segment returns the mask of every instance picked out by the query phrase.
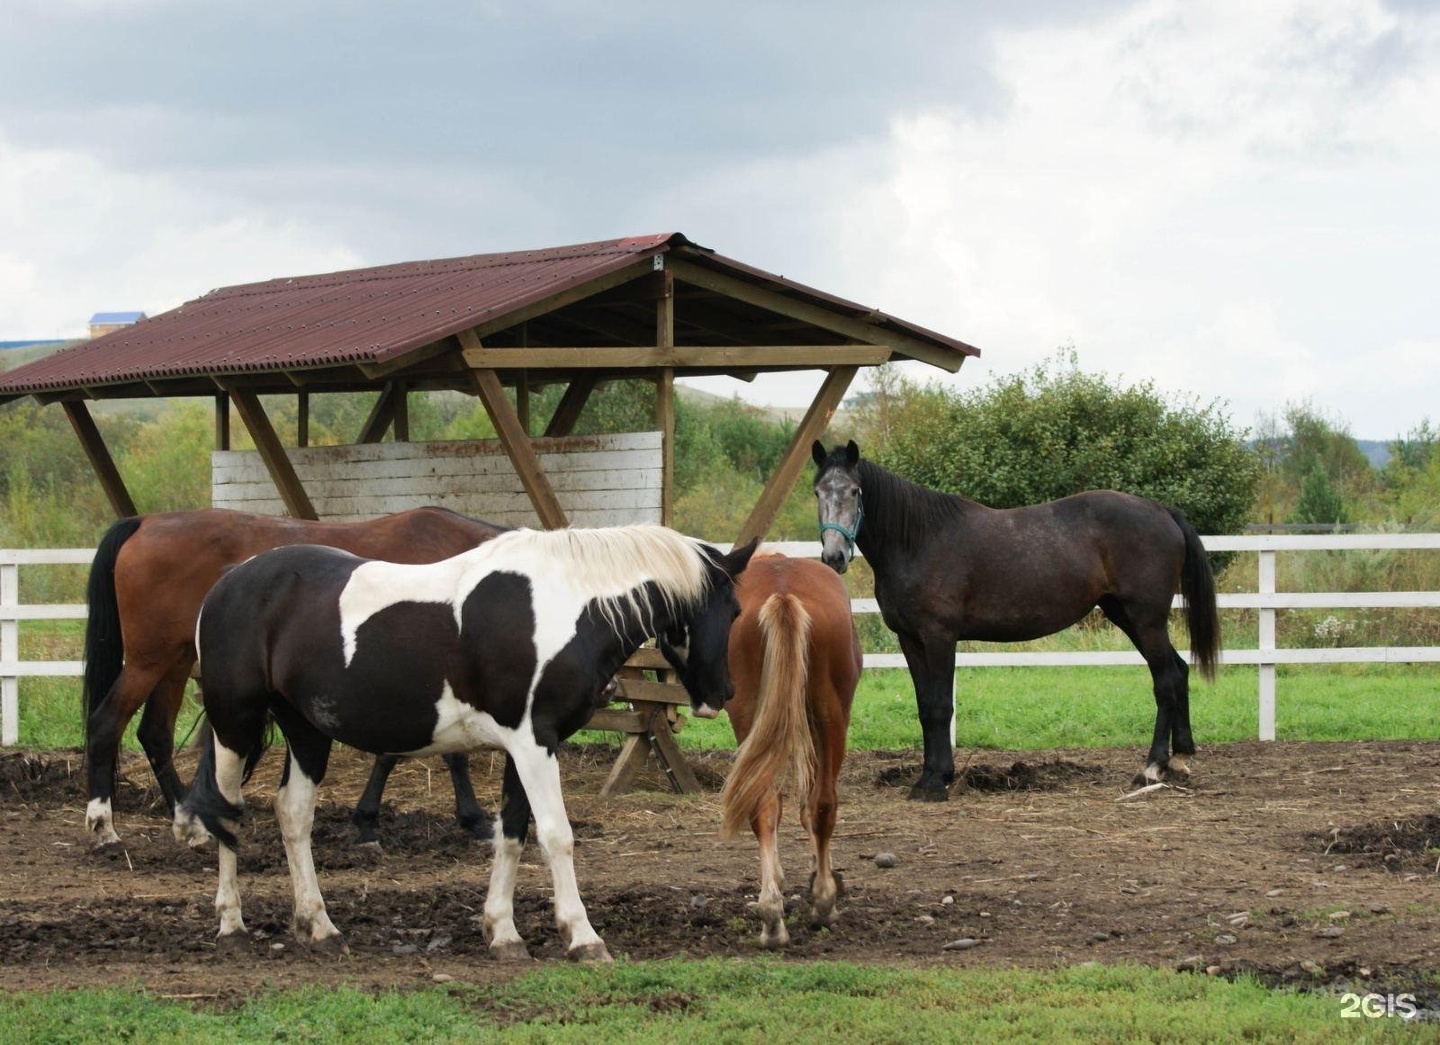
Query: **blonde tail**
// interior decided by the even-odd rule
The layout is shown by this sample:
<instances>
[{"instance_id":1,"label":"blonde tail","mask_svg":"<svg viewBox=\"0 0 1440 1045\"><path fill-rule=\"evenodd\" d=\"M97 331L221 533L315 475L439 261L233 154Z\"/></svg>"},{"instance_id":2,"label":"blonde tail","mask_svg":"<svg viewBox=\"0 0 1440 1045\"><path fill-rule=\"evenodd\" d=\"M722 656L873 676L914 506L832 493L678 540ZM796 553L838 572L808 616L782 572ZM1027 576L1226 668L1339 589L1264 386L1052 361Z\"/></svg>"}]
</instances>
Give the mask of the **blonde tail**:
<instances>
[{"instance_id":1,"label":"blonde tail","mask_svg":"<svg viewBox=\"0 0 1440 1045\"><path fill-rule=\"evenodd\" d=\"M788 766L794 769L793 795L801 804L807 801L815 774L817 762L808 709L808 653L811 619L798 598L792 595L771 595L760 610L759 617L764 654L752 731L740 747L722 793L723 805L722 836L728 838L750 823L764 797L779 787L779 778Z\"/></svg>"}]
</instances>

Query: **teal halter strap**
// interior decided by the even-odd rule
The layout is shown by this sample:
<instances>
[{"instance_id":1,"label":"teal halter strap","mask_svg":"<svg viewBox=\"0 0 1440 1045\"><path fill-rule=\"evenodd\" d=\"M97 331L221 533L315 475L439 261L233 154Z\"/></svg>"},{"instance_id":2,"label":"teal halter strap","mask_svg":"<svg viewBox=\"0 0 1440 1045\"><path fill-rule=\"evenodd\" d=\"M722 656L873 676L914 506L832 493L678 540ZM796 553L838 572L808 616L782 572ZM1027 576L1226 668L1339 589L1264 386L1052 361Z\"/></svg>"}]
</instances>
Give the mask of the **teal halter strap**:
<instances>
[{"instance_id":1,"label":"teal halter strap","mask_svg":"<svg viewBox=\"0 0 1440 1045\"><path fill-rule=\"evenodd\" d=\"M826 530L834 530L842 535L853 545L864 518L863 501L858 509L853 529L846 528L843 524L836 522L824 522L819 525L819 533L822 540Z\"/></svg>"}]
</instances>

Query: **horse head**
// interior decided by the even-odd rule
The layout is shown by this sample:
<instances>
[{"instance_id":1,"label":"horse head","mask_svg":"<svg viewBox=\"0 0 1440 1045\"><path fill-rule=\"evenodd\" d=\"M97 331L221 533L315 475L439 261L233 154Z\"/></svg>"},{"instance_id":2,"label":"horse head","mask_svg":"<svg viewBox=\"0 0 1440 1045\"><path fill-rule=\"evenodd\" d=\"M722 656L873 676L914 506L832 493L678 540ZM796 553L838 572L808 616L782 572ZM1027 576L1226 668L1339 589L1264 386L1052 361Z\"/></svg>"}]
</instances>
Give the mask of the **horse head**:
<instances>
[{"instance_id":1,"label":"horse head","mask_svg":"<svg viewBox=\"0 0 1440 1045\"><path fill-rule=\"evenodd\" d=\"M821 442L815 440L811 452L818 468L813 488L816 496L822 561L838 573L844 574L855 553L855 541L864 517L862 491L858 469L860 450L852 439L844 446L827 452Z\"/></svg>"},{"instance_id":2,"label":"horse head","mask_svg":"<svg viewBox=\"0 0 1440 1045\"><path fill-rule=\"evenodd\" d=\"M675 670L690 697L692 712L697 718L714 718L733 694L734 687L729 674L728 655L730 628L740 611L734 591L734 581L747 566L759 542L758 537L726 554L702 544L710 577L703 596L676 616L657 636L657 646Z\"/></svg>"}]
</instances>

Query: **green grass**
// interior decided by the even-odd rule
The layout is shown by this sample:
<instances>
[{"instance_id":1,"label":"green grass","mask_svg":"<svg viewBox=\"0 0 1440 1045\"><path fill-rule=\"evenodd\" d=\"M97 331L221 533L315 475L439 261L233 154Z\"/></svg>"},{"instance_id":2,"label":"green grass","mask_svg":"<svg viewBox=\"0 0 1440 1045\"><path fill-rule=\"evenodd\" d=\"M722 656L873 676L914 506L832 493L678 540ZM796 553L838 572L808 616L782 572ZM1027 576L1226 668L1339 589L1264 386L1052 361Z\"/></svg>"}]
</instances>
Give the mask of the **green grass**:
<instances>
[{"instance_id":1,"label":"green grass","mask_svg":"<svg viewBox=\"0 0 1440 1045\"><path fill-rule=\"evenodd\" d=\"M458 986L372 995L348 988L267 992L225 1012L208 1011L138 991L61 991L0 997L0 1040L36 1043L117 1040L237 1043L255 1041L466 1041L623 1043L820 1041L849 1042L1104 1040L1200 1042L1265 1041L1391 1040L1410 1030L1399 1019L1343 1021L1339 997L1270 990L1250 979L1236 981L1141 967L1091 965L1052 971L952 969L893 970L841 963L718 960L623 963L604 968L550 967L497 987Z\"/></svg>"},{"instance_id":2,"label":"green grass","mask_svg":"<svg viewBox=\"0 0 1440 1045\"><path fill-rule=\"evenodd\" d=\"M965 748L1039 750L1063 746L1147 746L1155 711L1147 672L1141 667L1027 668L959 669L956 684L958 745ZM1440 739L1440 665L1284 665L1277 670L1277 738L1285 740ZM909 674L899 669L866 671L856 697L848 743L853 751L919 748L921 736ZM1256 739L1258 670L1239 666L1221 670L1215 685L1192 681L1191 710L1196 739L1201 745ZM20 747L43 749L74 748L82 743L78 679L21 679L20 694ZM727 717L709 721L689 719L678 740L687 747L730 749L735 745ZM183 738L189 731L200 708L187 699L176 733ZM615 735L582 731L576 740L615 742ZM136 718L126 736L127 749L138 750L134 737Z\"/></svg>"},{"instance_id":3,"label":"green grass","mask_svg":"<svg viewBox=\"0 0 1440 1045\"><path fill-rule=\"evenodd\" d=\"M1154 705L1149 676L1143 667L1023 668L960 669L956 672L957 742L962 747L1030 750L1067 746L1147 746L1154 722ZM1303 666L1277 668L1277 739L1288 740L1440 739L1440 703L1433 698L1440 685L1440 665ZM920 747L921 736L909 674L902 670L867 670L856 696L849 736L851 750L876 750ZM1258 727L1258 670L1252 667L1223 668L1214 685L1191 681L1191 721L1199 744L1255 740ZM727 719L689 721L679 737L682 744L699 748L730 748L735 745Z\"/></svg>"}]
</instances>

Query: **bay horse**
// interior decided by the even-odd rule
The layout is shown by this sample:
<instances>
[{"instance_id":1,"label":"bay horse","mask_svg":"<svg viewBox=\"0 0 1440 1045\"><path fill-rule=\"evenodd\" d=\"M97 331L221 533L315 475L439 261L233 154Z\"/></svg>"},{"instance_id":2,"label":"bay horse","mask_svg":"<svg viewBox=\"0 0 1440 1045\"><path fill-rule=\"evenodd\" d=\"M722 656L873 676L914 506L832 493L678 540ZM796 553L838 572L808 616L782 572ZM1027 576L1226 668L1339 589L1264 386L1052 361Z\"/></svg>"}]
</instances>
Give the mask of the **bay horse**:
<instances>
[{"instance_id":1,"label":"bay horse","mask_svg":"<svg viewBox=\"0 0 1440 1045\"><path fill-rule=\"evenodd\" d=\"M923 769L909 797L943 802L954 775L952 736L955 644L961 640L1010 642L1039 638L1075 624L1097 606L1136 646L1151 671L1157 715L1143 778L1157 782L1168 773L1186 775L1195 749L1189 717L1188 668L1170 641L1167 624L1175 592L1183 594L1192 660L1206 679L1213 679L1221 642L1213 573L1198 534L1180 511L1137 496L1106 490L1085 492L1030 507L996 510L965 498L923 488L861 457L855 441L827 453L818 440L812 447L823 562L842 574L858 548L874 572L876 599L885 623L896 635L912 677L924 740Z\"/></svg>"},{"instance_id":2,"label":"bay horse","mask_svg":"<svg viewBox=\"0 0 1440 1045\"><path fill-rule=\"evenodd\" d=\"M404 563L427 563L453 556L503 532L506 528L433 506L359 522L317 522L213 508L141 515L116 521L102 538L89 574L82 705L89 793L85 824L97 847L117 843L112 806L121 736L138 709L144 707L137 734L172 816L184 789L173 765L175 724L196 658L195 627L202 599L227 569L265 550L301 543L325 544L368 557ZM464 754L446 758L456 795L456 815L462 826L481 837L488 820L475 797ZM398 759L379 759L353 816L361 842L373 842L384 784Z\"/></svg>"},{"instance_id":3,"label":"bay horse","mask_svg":"<svg viewBox=\"0 0 1440 1045\"><path fill-rule=\"evenodd\" d=\"M776 834L782 817L782 788L786 775L793 772L791 791L811 843L811 924L831 926L842 884L831 863L830 846L838 809L837 779L845 753L851 706L863 663L847 590L837 574L817 561L767 554L754 556L735 587L741 612L730 633L729 668L736 692L726 709L738 743L737 756L723 788L723 836L730 838L748 823L760 847L761 879L759 910L762 920L760 944L767 949L781 948L790 941L784 919L783 876Z\"/></svg>"},{"instance_id":4,"label":"bay horse","mask_svg":"<svg viewBox=\"0 0 1440 1045\"><path fill-rule=\"evenodd\" d=\"M371 752L416 755L500 747L506 761L483 926L491 954L508 960L529 957L513 919L513 891L531 814L552 872L554 917L571 959L610 960L604 944L590 924L575 881L572 834L561 792L557 746L587 722L616 670L651 635L679 676L697 716L714 717L733 692L726 659L730 627L739 610L732 587L754 551L756 540L727 554L659 525L509 532L456 556L427 566L368 560L333 548L299 545L263 553L227 573L206 597L199 617L198 642L209 731L195 779L176 812L173 831L181 841L207 830L219 840L218 947L228 950L247 938L237 889L236 826L243 813L241 786L266 746L267 720L273 719L287 740L288 758L274 802L295 892L293 930L299 942L324 953L345 953L344 941L327 914L313 866L310 838L316 796L334 740Z\"/></svg>"}]
</instances>

